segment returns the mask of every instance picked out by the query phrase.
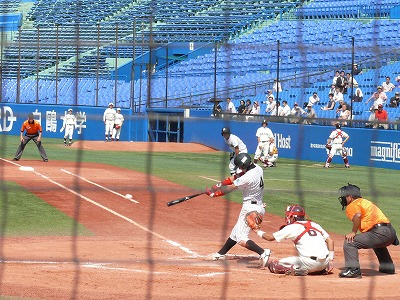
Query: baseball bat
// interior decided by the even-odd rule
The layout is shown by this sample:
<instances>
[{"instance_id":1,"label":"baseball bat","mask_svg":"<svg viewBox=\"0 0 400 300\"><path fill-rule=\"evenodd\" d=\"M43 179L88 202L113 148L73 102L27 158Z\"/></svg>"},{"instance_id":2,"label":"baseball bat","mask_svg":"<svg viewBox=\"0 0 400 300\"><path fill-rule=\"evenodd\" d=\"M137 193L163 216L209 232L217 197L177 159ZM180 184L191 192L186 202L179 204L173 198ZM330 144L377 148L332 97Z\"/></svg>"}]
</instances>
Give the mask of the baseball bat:
<instances>
[{"instance_id":1,"label":"baseball bat","mask_svg":"<svg viewBox=\"0 0 400 300\"><path fill-rule=\"evenodd\" d=\"M169 202L167 202L167 205L168 207L171 206L178 204L193 198L199 196L203 194L205 194L205 192L200 192L202 193L198 193L186 196Z\"/></svg>"}]
</instances>

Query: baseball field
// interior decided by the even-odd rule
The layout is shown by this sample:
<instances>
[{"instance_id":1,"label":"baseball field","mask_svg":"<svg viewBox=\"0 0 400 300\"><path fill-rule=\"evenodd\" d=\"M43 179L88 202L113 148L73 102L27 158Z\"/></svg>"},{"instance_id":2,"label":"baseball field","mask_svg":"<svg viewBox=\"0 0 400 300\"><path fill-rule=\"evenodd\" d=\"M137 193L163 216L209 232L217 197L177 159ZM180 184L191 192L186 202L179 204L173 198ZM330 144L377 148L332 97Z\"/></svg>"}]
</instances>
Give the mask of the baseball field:
<instances>
[{"instance_id":1,"label":"baseball field","mask_svg":"<svg viewBox=\"0 0 400 300\"><path fill-rule=\"evenodd\" d=\"M285 205L297 203L304 206L309 218L321 224L331 235L335 242L335 269L328 275L298 277L273 274L258 267L258 256L237 245L231 251L227 261L204 261L207 255L217 251L226 240L237 219L241 206L240 191L215 199L203 195L167 208L166 202L201 191L228 176L228 154L198 144L105 142L79 141L65 148L60 140L45 138L43 143L49 158L49 163L42 162L33 142L28 144L20 161L12 161L18 142L18 137L2 135L0 139L1 239L0 299L344 299L398 299L400 294L397 288L400 274L389 275L379 274L377 260L372 250L360 250L360 257L363 279L340 279L338 274L344 265L342 245L344 235L351 230L351 224L339 204L337 190L348 183L358 184L364 197L375 202L390 219L395 228L400 232L400 213L398 206L400 191L400 171L353 166L346 170L342 164L333 164L330 169L324 169L321 163L283 159L278 159L277 167L264 170L266 214L262 226L263 231L275 232L284 222ZM252 238L263 247L272 249L272 258L280 258L295 254L292 242L266 242L253 233ZM399 247L390 246L389 250L398 269L400 265Z\"/></svg>"}]
</instances>

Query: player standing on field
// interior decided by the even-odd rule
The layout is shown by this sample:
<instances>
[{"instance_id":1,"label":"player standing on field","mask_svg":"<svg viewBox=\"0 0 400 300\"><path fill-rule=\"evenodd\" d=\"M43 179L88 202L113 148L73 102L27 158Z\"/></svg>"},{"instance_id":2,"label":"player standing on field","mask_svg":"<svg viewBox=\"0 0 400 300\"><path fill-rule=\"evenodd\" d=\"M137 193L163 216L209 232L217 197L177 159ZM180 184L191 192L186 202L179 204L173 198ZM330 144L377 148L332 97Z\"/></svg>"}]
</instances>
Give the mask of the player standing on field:
<instances>
[{"instance_id":1,"label":"player standing on field","mask_svg":"<svg viewBox=\"0 0 400 300\"><path fill-rule=\"evenodd\" d=\"M327 140L327 143L326 148L330 150L328 154L328 157L326 163L324 167L328 169L335 153L339 151L345 164L345 168L350 168L349 162L347 156L347 152L345 148L344 149L344 144L348 141L349 137L349 135L345 132L341 130L341 125L338 123L335 124L336 130L332 131Z\"/></svg>"},{"instance_id":2,"label":"player standing on field","mask_svg":"<svg viewBox=\"0 0 400 300\"><path fill-rule=\"evenodd\" d=\"M21 125L20 142L21 142L17 150L13 161L18 161L21 157L27 143L32 139L35 143L44 162L48 162L47 155L43 147L41 142L42 134L42 128L39 122L34 119L33 113L30 113L27 120ZM25 136L24 134L25 131Z\"/></svg>"},{"instance_id":3,"label":"player standing on field","mask_svg":"<svg viewBox=\"0 0 400 300\"><path fill-rule=\"evenodd\" d=\"M113 130L113 134L111 139L113 142L114 138L116 141L119 141L120 135L121 130L124 119L123 115L121 113L121 108L117 108L116 110L114 126Z\"/></svg>"},{"instance_id":4,"label":"player standing on field","mask_svg":"<svg viewBox=\"0 0 400 300\"><path fill-rule=\"evenodd\" d=\"M267 127L268 123L266 120L263 120L260 128L258 128L256 132L257 142L257 146L254 157L254 162L256 165L258 161L260 161L264 164L264 168L268 166L268 161L267 157L269 156L269 151L271 143L274 143L274 136L271 130Z\"/></svg>"},{"instance_id":5,"label":"player standing on field","mask_svg":"<svg viewBox=\"0 0 400 300\"><path fill-rule=\"evenodd\" d=\"M232 151L230 155L230 160L229 167L231 175L235 173L236 168L234 162L235 157L239 154L242 153L248 153L247 148L246 146L240 138L233 134L231 134L230 128L226 127L225 126L222 130L221 134L223 137L226 143Z\"/></svg>"},{"instance_id":6,"label":"player standing on field","mask_svg":"<svg viewBox=\"0 0 400 300\"><path fill-rule=\"evenodd\" d=\"M113 107L114 105L110 101L109 106L105 111L103 115L103 119L105 126L105 140L107 141L111 140L112 135L114 127L115 118L116 112L114 108Z\"/></svg>"},{"instance_id":7,"label":"player standing on field","mask_svg":"<svg viewBox=\"0 0 400 300\"><path fill-rule=\"evenodd\" d=\"M72 109L68 109L68 113L64 116L63 122L63 126L61 127L60 132L64 131L65 129L64 140L64 146L71 146L72 144L72 142L73 132L77 125L76 123L76 119L75 115L72 114L73 110ZM69 142L67 144L67 137L69 138Z\"/></svg>"},{"instance_id":8,"label":"player standing on field","mask_svg":"<svg viewBox=\"0 0 400 300\"><path fill-rule=\"evenodd\" d=\"M234 158L234 163L237 170L236 174L215 185L210 189L206 188L206 194L212 197L218 197L226 194L238 189L242 191L243 203L237 222L231 232L229 237L221 249L217 252L207 257L206 260L222 260L226 259L226 254L231 248L237 244L259 254L260 256L261 267L263 268L267 265L270 254L270 249L264 249L259 246L253 241L249 239L250 227L246 221L247 214L255 211L263 216L265 212L263 201L264 188L263 171L261 167L252 163L251 157L246 153L240 153Z\"/></svg>"}]
</instances>

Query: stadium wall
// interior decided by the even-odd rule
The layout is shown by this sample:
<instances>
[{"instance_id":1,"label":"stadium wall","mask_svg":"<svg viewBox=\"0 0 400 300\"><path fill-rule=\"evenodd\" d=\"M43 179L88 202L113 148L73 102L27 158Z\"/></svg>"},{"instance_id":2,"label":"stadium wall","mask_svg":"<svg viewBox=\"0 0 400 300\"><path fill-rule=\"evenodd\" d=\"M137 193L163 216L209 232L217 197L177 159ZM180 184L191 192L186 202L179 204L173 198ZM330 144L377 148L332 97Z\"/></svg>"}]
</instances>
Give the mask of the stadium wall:
<instances>
[{"instance_id":1,"label":"stadium wall","mask_svg":"<svg viewBox=\"0 0 400 300\"><path fill-rule=\"evenodd\" d=\"M350 138L345 146L347 147L350 164L355 165L394 169L400 170L400 131L356 128L350 128L344 127L343 130L349 134ZM325 162L327 158L327 151L325 147L326 142L329 135L334 128L333 126L304 125L300 125L281 123L269 123L269 127L275 135L280 157L289 158L299 160L306 160L320 162ZM221 129L226 126L231 128L232 133L240 137L248 147L249 153L254 154L257 144L256 131L261 125L261 121L248 121L213 119L190 118L185 120L184 141L203 144L219 150L230 151L225 144L221 134ZM342 158L337 154L331 163L339 163L344 164Z\"/></svg>"},{"instance_id":2,"label":"stadium wall","mask_svg":"<svg viewBox=\"0 0 400 300\"><path fill-rule=\"evenodd\" d=\"M0 103L0 134L19 135L22 123L26 120L29 112L33 112L35 120L37 120L41 123L44 137L63 139L64 133L59 133L63 123L63 116L67 114L68 106L56 106L23 104L8 104ZM103 114L106 108L101 107L73 106L72 109L77 118L77 127L73 137L76 140L104 140L105 132L105 128L103 120ZM121 130L121 141L148 141L147 133L148 131L148 121L146 117L136 115L130 119L132 113L132 109L125 109L121 112L126 120L123 125Z\"/></svg>"},{"instance_id":3,"label":"stadium wall","mask_svg":"<svg viewBox=\"0 0 400 300\"><path fill-rule=\"evenodd\" d=\"M400 131L356 128L343 127L350 136L347 145L350 164L355 165L376 167L400 170ZM325 147L326 141L330 133L334 128L330 126L306 125L301 125L281 123L269 123L269 127L274 132L280 157L301 160L306 160L318 162L325 162L327 154ZM221 129L227 126L244 141L248 148L249 153L254 154L257 145L256 130L262 125L260 120L212 119L209 114L202 117L192 117L188 116L184 117L183 141L202 144L223 151L230 151L225 144L221 134ZM50 106L29 104L25 105L17 104L0 104L0 134L19 135L22 123L26 120L28 112L34 112L35 119L41 122L45 137L62 139L64 134L60 132L63 122L63 118L69 107L65 106ZM104 124L102 118L105 108L101 107L73 107L78 120L77 130L74 134L74 140L104 140ZM133 115L131 110L126 109L122 111L126 120L122 128L121 141L148 141L149 122L146 116ZM340 156L335 156L332 163L343 163Z\"/></svg>"}]
</instances>

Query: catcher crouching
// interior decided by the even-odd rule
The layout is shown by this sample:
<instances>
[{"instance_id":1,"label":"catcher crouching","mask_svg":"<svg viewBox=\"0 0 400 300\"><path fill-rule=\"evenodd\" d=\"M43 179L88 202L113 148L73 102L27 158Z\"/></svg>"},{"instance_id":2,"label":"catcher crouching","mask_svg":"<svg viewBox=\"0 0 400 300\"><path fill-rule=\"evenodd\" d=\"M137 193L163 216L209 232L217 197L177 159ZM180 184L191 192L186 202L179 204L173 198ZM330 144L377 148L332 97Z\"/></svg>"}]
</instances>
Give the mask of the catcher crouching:
<instances>
[{"instance_id":1,"label":"catcher crouching","mask_svg":"<svg viewBox=\"0 0 400 300\"><path fill-rule=\"evenodd\" d=\"M292 275L303 276L311 273L320 274L327 274L331 272L333 268L334 250L334 241L330 238L328 233L318 224L310 220L306 220L306 214L304 208L296 204L287 207L285 213L286 225L282 226L278 231L271 234L260 230L256 230L258 235L264 239L270 241L275 241L280 242L287 239L292 240L298 253L298 256L287 257L279 260L270 260L268 267L272 273Z\"/></svg>"}]
</instances>

